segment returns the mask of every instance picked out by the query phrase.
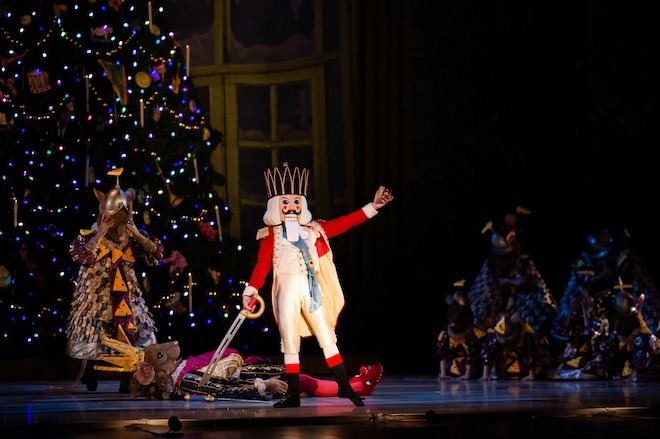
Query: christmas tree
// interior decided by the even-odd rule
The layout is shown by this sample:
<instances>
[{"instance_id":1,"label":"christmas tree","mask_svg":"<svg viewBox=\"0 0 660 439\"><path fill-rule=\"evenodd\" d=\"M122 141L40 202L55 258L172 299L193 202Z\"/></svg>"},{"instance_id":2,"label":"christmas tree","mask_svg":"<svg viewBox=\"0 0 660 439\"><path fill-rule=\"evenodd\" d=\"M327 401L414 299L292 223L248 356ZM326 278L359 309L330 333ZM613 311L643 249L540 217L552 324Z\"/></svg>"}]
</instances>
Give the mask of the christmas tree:
<instances>
[{"instance_id":1,"label":"christmas tree","mask_svg":"<svg viewBox=\"0 0 660 439\"><path fill-rule=\"evenodd\" d=\"M215 188L224 185L224 177L212 168L211 153L223 143L221 133L211 127L189 73L189 48L180 46L158 1L0 1L1 24L0 45L0 156L2 163L0 242L3 250L0 262L0 348L10 356L63 355L68 308L78 268L68 253L70 243L81 228L89 228L96 219L99 205L91 190L96 187L105 192L116 183L107 173L122 167L121 188L135 188L138 195L132 209L136 224L164 242L166 257L160 266L142 272L143 291L157 321L159 342L177 338L185 350L194 353L215 347L240 308L240 297L248 265L240 243L221 233L232 215Z\"/></svg>"}]
</instances>

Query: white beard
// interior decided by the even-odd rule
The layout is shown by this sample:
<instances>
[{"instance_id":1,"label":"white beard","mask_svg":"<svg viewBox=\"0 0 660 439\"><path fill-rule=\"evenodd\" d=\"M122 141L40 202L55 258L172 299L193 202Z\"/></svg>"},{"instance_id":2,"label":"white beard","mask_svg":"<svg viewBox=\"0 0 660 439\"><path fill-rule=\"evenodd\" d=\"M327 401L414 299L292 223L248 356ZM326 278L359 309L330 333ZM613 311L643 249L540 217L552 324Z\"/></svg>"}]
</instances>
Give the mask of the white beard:
<instances>
[{"instance_id":1,"label":"white beard","mask_svg":"<svg viewBox=\"0 0 660 439\"><path fill-rule=\"evenodd\" d=\"M294 242L298 241L300 234L300 230L301 226L297 220L297 216L293 215L286 215L284 225L286 230L287 240L290 242Z\"/></svg>"}]
</instances>

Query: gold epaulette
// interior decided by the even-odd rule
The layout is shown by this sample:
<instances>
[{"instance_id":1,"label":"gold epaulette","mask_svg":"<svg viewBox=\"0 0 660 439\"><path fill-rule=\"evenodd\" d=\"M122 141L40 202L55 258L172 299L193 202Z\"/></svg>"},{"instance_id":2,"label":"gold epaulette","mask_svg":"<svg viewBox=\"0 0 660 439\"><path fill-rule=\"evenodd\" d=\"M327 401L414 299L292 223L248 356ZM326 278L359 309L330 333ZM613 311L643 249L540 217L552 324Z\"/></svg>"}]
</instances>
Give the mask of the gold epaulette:
<instances>
[{"instance_id":1,"label":"gold epaulette","mask_svg":"<svg viewBox=\"0 0 660 439\"><path fill-rule=\"evenodd\" d=\"M263 227L257 231L256 238L258 240L260 240L268 236L269 232L269 227Z\"/></svg>"},{"instance_id":2,"label":"gold epaulette","mask_svg":"<svg viewBox=\"0 0 660 439\"><path fill-rule=\"evenodd\" d=\"M104 335L101 342L102 344L111 348L120 353L116 354L100 354L101 360L116 365L112 366L95 365L93 369L106 371L127 372L135 372L139 363L144 361L144 351L132 345L128 339L122 327L118 326L118 339L113 339Z\"/></svg>"}]
</instances>

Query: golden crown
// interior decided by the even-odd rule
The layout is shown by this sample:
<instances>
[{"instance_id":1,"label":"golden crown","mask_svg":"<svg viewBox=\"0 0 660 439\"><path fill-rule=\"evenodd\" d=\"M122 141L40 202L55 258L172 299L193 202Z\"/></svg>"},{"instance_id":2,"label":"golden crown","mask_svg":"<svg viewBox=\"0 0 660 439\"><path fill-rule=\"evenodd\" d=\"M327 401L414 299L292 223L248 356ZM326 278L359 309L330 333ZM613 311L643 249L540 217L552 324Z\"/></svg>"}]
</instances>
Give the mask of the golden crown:
<instances>
[{"instance_id":1,"label":"golden crown","mask_svg":"<svg viewBox=\"0 0 660 439\"><path fill-rule=\"evenodd\" d=\"M113 354L100 354L100 359L108 363L114 364L114 366L100 365L94 365L95 370L122 372L135 372L139 363L144 361L144 351L132 345L125 333L122 326L119 324L118 329L117 339L113 339L104 334L101 343L109 347L118 352Z\"/></svg>"},{"instance_id":2,"label":"golden crown","mask_svg":"<svg viewBox=\"0 0 660 439\"><path fill-rule=\"evenodd\" d=\"M264 172L268 198L281 195L298 195L307 196L307 190L309 175L309 169L295 167L292 171L287 162L283 162L283 171L276 167L268 170Z\"/></svg>"}]
</instances>

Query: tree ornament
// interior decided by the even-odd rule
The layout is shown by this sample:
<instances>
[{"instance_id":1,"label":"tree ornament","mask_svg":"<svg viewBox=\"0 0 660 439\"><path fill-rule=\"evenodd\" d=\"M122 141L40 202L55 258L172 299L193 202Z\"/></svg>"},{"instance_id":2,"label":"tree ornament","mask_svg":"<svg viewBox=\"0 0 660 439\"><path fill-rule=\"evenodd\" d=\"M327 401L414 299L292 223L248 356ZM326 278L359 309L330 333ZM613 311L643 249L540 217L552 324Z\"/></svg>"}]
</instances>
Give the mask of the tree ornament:
<instances>
[{"instance_id":1,"label":"tree ornament","mask_svg":"<svg viewBox=\"0 0 660 439\"><path fill-rule=\"evenodd\" d=\"M30 93L35 94L39 94L50 90L51 88L48 72L38 69L32 69L27 75L29 86Z\"/></svg>"},{"instance_id":2,"label":"tree ornament","mask_svg":"<svg viewBox=\"0 0 660 439\"><path fill-rule=\"evenodd\" d=\"M218 232L215 228L211 226L210 222L206 221L199 221L198 224L199 229L202 234L210 241L214 239Z\"/></svg>"},{"instance_id":3,"label":"tree ornament","mask_svg":"<svg viewBox=\"0 0 660 439\"><path fill-rule=\"evenodd\" d=\"M140 87L144 89L149 87L151 84L152 80L148 72L143 71L136 73L135 80L136 84Z\"/></svg>"}]
</instances>

